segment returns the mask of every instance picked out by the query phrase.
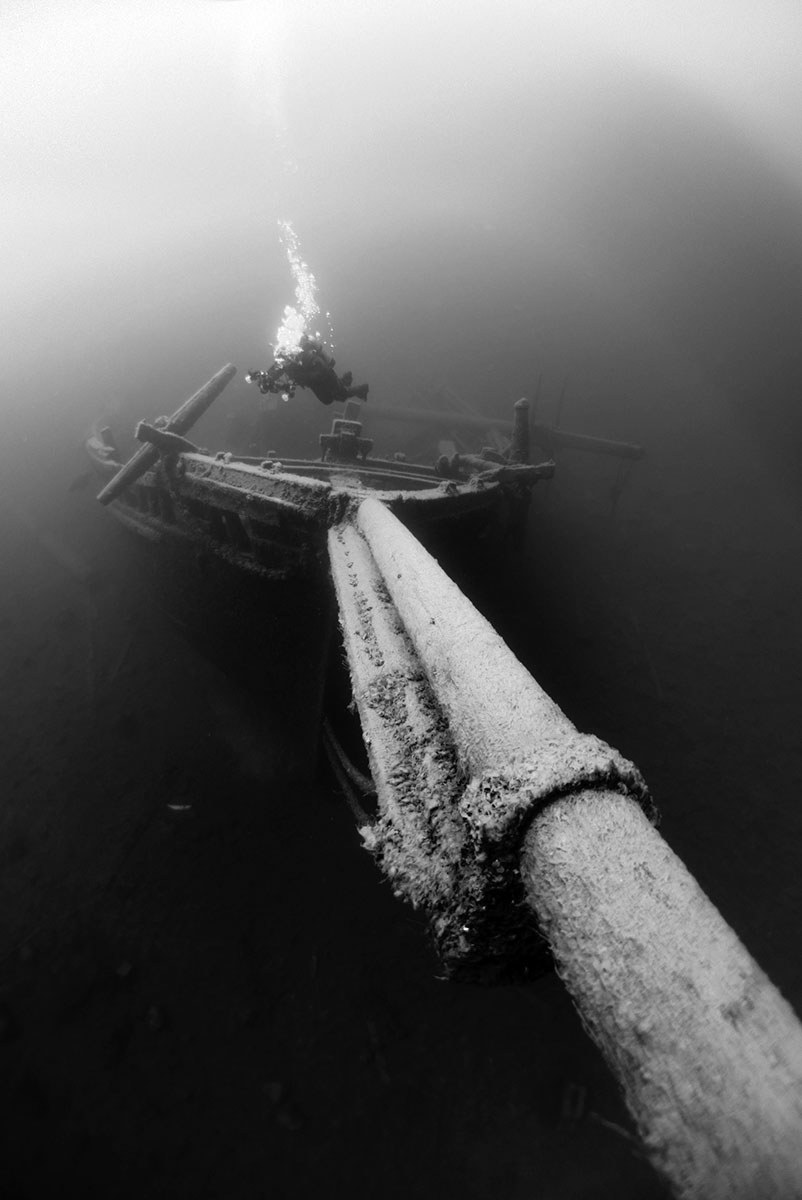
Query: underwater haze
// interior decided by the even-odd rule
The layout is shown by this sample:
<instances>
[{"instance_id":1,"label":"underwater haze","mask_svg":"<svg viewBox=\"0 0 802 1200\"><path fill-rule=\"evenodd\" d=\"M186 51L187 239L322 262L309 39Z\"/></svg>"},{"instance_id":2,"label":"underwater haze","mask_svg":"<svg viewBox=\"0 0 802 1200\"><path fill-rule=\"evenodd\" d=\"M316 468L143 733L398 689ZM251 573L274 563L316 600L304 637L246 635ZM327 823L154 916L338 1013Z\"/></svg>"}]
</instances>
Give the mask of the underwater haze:
<instances>
[{"instance_id":1,"label":"underwater haze","mask_svg":"<svg viewBox=\"0 0 802 1200\"><path fill-rule=\"evenodd\" d=\"M227 420L255 421L260 407L247 370L267 367L287 308L300 305L374 404L437 405L445 396L497 416L525 394L564 429L643 444L646 457L623 475L613 459L562 450L553 482L536 486L522 552L484 571L478 554L460 582L568 716L636 761L653 790L665 836L797 1011L802 1011L800 843L802 768L802 342L802 9L790 0L412 2L195 0L157 4L5 0L0 7L2 210L0 525L1 603L0 1025L5 1195L308 1197L320 1194L511 1199L667 1196L639 1148L615 1085L556 978L491 990L443 983L421 919L392 898L324 767L301 787L287 769L293 749L218 647L182 638L132 540L96 502L83 442L94 421L108 421L128 444L136 421L171 412L227 361L239 372L197 431L216 450ZM313 455L332 414L302 389L280 412L287 441ZM237 656L270 650L292 672L299 632L265 612L264 627L242 627Z\"/></svg>"}]
</instances>

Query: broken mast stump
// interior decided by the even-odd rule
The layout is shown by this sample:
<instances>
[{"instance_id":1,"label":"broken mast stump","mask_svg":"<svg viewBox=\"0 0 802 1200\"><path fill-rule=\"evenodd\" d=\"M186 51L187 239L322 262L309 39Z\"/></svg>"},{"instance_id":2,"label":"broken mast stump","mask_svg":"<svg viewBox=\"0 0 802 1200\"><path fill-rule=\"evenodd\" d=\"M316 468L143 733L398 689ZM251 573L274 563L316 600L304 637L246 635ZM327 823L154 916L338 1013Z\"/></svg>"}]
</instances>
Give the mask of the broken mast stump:
<instances>
[{"instance_id":1,"label":"broken mast stump","mask_svg":"<svg viewBox=\"0 0 802 1200\"><path fill-rule=\"evenodd\" d=\"M636 768L598 738L579 733L414 536L378 500L366 499L329 534L329 554L355 699L377 791L379 817L360 832L398 894L428 913L441 959L452 978L529 977L537 970L546 943L588 1030L598 1043L621 1085L652 1161L681 1197L784 1198L802 1192L802 1092L802 1030L794 1014L654 827L649 795Z\"/></svg>"},{"instance_id":2,"label":"broken mast stump","mask_svg":"<svg viewBox=\"0 0 802 1200\"><path fill-rule=\"evenodd\" d=\"M517 463L528 463L530 459L530 407L528 399L523 397L516 401L513 411L513 427L509 455L509 461Z\"/></svg>"}]
</instances>

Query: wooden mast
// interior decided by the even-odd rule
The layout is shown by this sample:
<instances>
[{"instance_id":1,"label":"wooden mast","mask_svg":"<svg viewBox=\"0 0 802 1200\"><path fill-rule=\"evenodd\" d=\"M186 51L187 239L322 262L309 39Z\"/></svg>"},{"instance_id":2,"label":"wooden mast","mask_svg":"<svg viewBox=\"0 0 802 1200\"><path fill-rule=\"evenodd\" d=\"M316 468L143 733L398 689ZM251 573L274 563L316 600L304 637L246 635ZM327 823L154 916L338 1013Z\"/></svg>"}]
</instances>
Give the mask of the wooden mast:
<instances>
[{"instance_id":1,"label":"wooden mast","mask_svg":"<svg viewBox=\"0 0 802 1200\"><path fill-rule=\"evenodd\" d=\"M517 954L528 947L527 928L548 941L557 967L586 1025L617 1077L651 1160L679 1197L706 1200L788 1200L802 1195L802 1025L655 827L637 770L598 739L580 734L412 534L379 501L367 499L329 535L329 552L353 688L377 790L379 818L360 831L399 895L427 912L446 967Z\"/></svg>"}]
</instances>

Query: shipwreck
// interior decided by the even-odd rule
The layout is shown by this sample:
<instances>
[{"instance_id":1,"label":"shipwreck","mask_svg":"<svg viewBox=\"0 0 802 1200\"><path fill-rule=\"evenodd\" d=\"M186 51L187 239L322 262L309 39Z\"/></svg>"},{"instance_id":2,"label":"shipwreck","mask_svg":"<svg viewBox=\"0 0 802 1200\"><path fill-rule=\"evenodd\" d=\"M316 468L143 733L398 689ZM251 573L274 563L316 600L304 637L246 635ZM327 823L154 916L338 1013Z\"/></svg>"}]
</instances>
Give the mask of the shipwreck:
<instances>
[{"instance_id":1,"label":"shipwreck","mask_svg":"<svg viewBox=\"0 0 802 1200\"><path fill-rule=\"evenodd\" d=\"M331 597L304 649L309 663L325 655L327 615L338 621L368 765L355 765L333 735L329 752L356 811L362 837L399 896L427 914L446 975L455 979L530 979L550 956L621 1087L650 1159L678 1196L709 1200L802 1197L802 1028L788 1005L656 829L656 812L638 769L600 739L577 730L423 545L437 527L474 529L501 513L508 524L522 523L532 487L553 475L553 448L569 444L631 459L640 448L582 437L537 424L525 399L516 402L509 424L465 412L431 413L372 406L370 420L423 425L440 441L429 463L373 457L362 404L350 398L311 460L201 450L187 435L235 373L228 365L170 417L137 426L140 449L123 463L111 431L99 428L86 447L103 485L99 497L122 523L177 562L226 580L234 592L304 586ZM493 444L455 450L456 428L481 438L494 429ZM322 691L311 721L324 730Z\"/></svg>"}]
</instances>

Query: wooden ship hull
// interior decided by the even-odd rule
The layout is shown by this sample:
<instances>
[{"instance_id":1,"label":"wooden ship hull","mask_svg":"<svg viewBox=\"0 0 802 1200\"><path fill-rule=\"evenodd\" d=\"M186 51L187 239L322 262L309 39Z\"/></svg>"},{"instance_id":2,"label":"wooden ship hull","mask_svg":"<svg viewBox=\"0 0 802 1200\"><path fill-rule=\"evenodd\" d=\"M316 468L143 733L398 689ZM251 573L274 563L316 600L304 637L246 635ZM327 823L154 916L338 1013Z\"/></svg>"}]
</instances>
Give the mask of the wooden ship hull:
<instances>
[{"instance_id":1,"label":"wooden ship hull","mask_svg":"<svg viewBox=\"0 0 802 1200\"><path fill-rule=\"evenodd\" d=\"M136 427L142 446L128 462L123 462L111 429L97 426L85 444L101 489L99 497L120 524L133 535L150 594L183 634L270 709L272 730L278 720L285 729L288 758L309 771L323 727L326 683L341 665L335 632L337 608L330 576L328 533L368 496L388 507L434 554L453 555L458 546L473 554L480 538L523 523L534 483L552 473L552 463L529 464L525 440L527 412L520 406L517 458L485 448L490 457L454 453L430 464L371 457L372 443L362 436L362 405L352 401L321 438L320 458L293 459L201 450L184 436L234 375L233 367L223 368L170 418ZM329 685L338 709L347 688L341 681Z\"/></svg>"},{"instance_id":2,"label":"wooden ship hull","mask_svg":"<svg viewBox=\"0 0 802 1200\"><path fill-rule=\"evenodd\" d=\"M240 573L267 582L311 581L322 584L327 576L326 532L354 505L370 495L383 503L420 536L444 526L474 530L487 521L526 505L532 484L553 472L549 462L536 465L464 455L433 465L370 458L361 434L361 423L348 415L334 420L332 434L324 435L321 459L285 459L236 456L226 450L211 455L157 428L145 427L145 435L154 437L152 460L137 477L115 485L125 470L109 430L93 430L86 447L112 512L120 523L150 543L223 563Z\"/></svg>"},{"instance_id":3,"label":"wooden ship hull","mask_svg":"<svg viewBox=\"0 0 802 1200\"><path fill-rule=\"evenodd\" d=\"M516 401L510 421L480 416L446 396L442 409L407 409L348 401L328 433L321 434L319 458L281 458L271 451L262 456L226 449L211 453L190 442L186 435L233 378L236 369L228 364L169 417L137 425L136 436L142 444L130 460L123 462L111 429L98 426L85 445L102 489L97 497L138 541L151 591L174 622L210 657L283 713L293 711L316 736L322 726L324 683L338 657L330 652L338 609L331 578L330 534L368 499L377 500L450 570L478 554L482 541L499 548L503 534L521 535L534 484L554 474L553 450L564 446L635 458L641 448L558 431L530 422L528 400ZM400 451L392 458L372 457L373 444L362 425L398 429L397 440L430 462L409 462ZM548 457L533 464L531 446L544 449ZM334 691L340 700L348 686Z\"/></svg>"}]
</instances>

